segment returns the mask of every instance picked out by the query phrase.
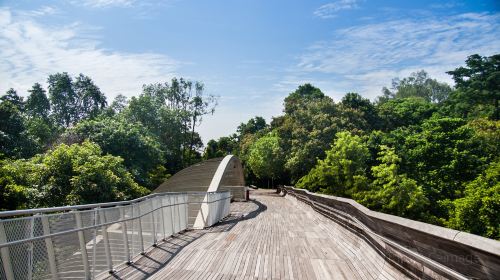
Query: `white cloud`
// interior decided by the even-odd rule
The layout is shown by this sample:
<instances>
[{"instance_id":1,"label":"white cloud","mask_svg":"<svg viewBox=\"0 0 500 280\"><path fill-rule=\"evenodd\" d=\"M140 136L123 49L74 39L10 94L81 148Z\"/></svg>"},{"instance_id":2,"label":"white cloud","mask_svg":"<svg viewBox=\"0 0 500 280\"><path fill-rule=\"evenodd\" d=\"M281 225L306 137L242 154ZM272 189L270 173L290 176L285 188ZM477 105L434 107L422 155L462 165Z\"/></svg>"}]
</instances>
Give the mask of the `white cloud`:
<instances>
[{"instance_id":1,"label":"white cloud","mask_svg":"<svg viewBox=\"0 0 500 280\"><path fill-rule=\"evenodd\" d=\"M357 0L339 0L334 2L323 5L314 11L314 15L321 18L325 19L330 18L334 18L336 15L338 11L345 10L354 9L358 7L357 2Z\"/></svg>"},{"instance_id":2,"label":"white cloud","mask_svg":"<svg viewBox=\"0 0 500 280\"><path fill-rule=\"evenodd\" d=\"M332 88L335 88L335 83L340 81L350 83L350 90L355 90L371 98L379 95L381 87L389 85L392 78L398 76L406 76L412 72L424 69L434 78L451 83L451 79L445 72L451 70L463 64L467 56L476 53L487 56L500 52L500 38L498 34L500 18L500 14L485 14L470 13L438 18L431 17L416 19L404 19L351 27L337 31L332 40L315 43L299 58L299 62L293 70L305 76L329 75L328 79Z\"/></svg>"},{"instance_id":3,"label":"white cloud","mask_svg":"<svg viewBox=\"0 0 500 280\"><path fill-rule=\"evenodd\" d=\"M84 0L75 2L73 3L77 4L81 4L88 7L98 8L109 7L130 7L136 2L138 2L135 0Z\"/></svg>"},{"instance_id":4,"label":"white cloud","mask_svg":"<svg viewBox=\"0 0 500 280\"><path fill-rule=\"evenodd\" d=\"M128 96L140 94L142 84L155 82L166 81L173 77L179 63L164 55L153 53L131 53L106 49L100 46L100 42L88 38L96 37L88 33L79 22L66 26L48 27L37 22L36 17L16 14L8 9L0 9L0 63L0 92L5 92L8 88L13 87L23 94L36 82L44 83L50 73L67 72L73 75L82 73L91 77L101 89L110 99L120 93Z\"/></svg>"},{"instance_id":5,"label":"white cloud","mask_svg":"<svg viewBox=\"0 0 500 280\"><path fill-rule=\"evenodd\" d=\"M25 16L42 16L53 15L57 13L58 12L57 8L49 6L43 6L40 8L35 10L23 12L21 14Z\"/></svg>"}]
</instances>

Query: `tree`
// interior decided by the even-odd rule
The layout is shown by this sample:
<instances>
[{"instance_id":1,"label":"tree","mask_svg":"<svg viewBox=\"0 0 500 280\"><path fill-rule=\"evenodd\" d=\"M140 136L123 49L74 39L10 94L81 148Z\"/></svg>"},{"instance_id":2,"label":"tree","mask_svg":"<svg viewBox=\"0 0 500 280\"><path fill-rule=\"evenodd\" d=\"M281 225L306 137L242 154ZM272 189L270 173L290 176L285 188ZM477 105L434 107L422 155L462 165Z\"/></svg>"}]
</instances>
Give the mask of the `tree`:
<instances>
[{"instance_id":1,"label":"tree","mask_svg":"<svg viewBox=\"0 0 500 280\"><path fill-rule=\"evenodd\" d=\"M337 106L330 97L324 96L318 89L306 84L289 95L285 100L285 115L276 130L281 140L281 145L286 157L285 167L291 177L292 183L296 181L307 173L315 164L318 158L322 159L339 129L341 120L338 116Z\"/></svg>"},{"instance_id":2,"label":"tree","mask_svg":"<svg viewBox=\"0 0 500 280\"><path fill-rule=\"evenodd\" d=\"M81 144L74 144L70 146L63 144L48 152L34 157L24 164L23 177L18 181L28 189L36 188L39 192L30 200L30 207L44 207L93 203L132 199L147 194L147 190L134 182L131 175L123 165L121 158L110 155L103 155L101 150L97 144L85 141Z\"/></svg>"},{"instance_id":3,"label":"tree","mask_svg":"<svg viewBox=\"0 0 500 280\"><path fill-rule=\"evenodd\" d=\"M39 83L35 83L30 91L29 89L30 94L27 99L25 109L27 117L26 126L27 134L30 135L37 144L36 152L41 152L53 142L59 133L59 131L52 118L50 118L50 102L46 95L44 90Z\"/></svg>"},{"instance_id":4,"label":"tree","mask_svg":"<svg viewBox=\"0 0 500 280\"><path fill-rule=\"evenodd\" d=\"M35 83L30 91L29 89L30 94L27 99L26 104L26 112L31 118L35 118L48 119L50 112L50 103L46 95L44 90L39 83Z\"/></svg>"},{"instance_id":5,"label":"tree","mask_svg":"<svg viewBox=\"0 0 500 280\"><path fill-rule=\"evenodd\" d=\"M370 187L370 191L360 192L354 195L363 204L374 210L380 210L387 213L416 219L421 219L425 216L426 208L429 202L425 195L421 186L419 186L415 180L408 178L406 174L401 174L399 168L401 158L395 153L394 148L390 148L384 145L381 145L378 159L380 164L371 168L374 179Z\"/></svg>"},{"instance_id":6,"label":"tree","mask_svg":"<svg viewBox=\"0 0 500 280\"><path fill-rule=\"evenodd\" d=\"M4 102L7 101L11 103L13 105L21 112L24 110L24 103L23 98L18 95L16 91L12 88L10 88L6 93L6 94L0 97L0 101Z\"/></svg>"},{"instance_id":7,"label":"tree","mask_svg":"<svg viewBox=\"0 0 500 280\"><path fill-rule=\"evenodd\" d=\"M238 144L237 139L234 134L233 137L220 137L218 141L211 139L207 144L203 156L204 159L207 159L221 157L232 154L236 154L238 149Z\"/></svg>"},{"instance_id":8,"label":"tree","mask_svg":"<svg viewBox=\"0 0 500 280\"><path fill-rule=\"evenodd\" d=\"M75 123L82 119L93 118L100 114L107 105L106 97L105 96L89 77L82 74L80 74L75 80L73 87L77 98L75 106L74 119Z\"/></svg>"},{"instance_id":9,"label":"tree","mask_svg":"<svg viewBox=\"0 0 500 280\"><path fill-rule=\"evenodd\" d=\"M75 105L77 98L76 93L74 92L72 79L67 72L54 74L49 76L48 81L49 97L54 118L58 124L67 127L71 125L74 121L75 109Z\"/></svg>"},{"instance_id":10,"label":"tree","mask_svg":"<svg viewBox=\"0 0 500 280\"><path fill-rule=\"evenodd\" d=\"M433 115L437 110L436 105L426 101L424 99L416 97L410 97L402 99L392 99L378 105L378 110L382 125L382 128L387 131L406 126L413 125L418 125Z\"/></svg>"},{"instance_id":11,"label":"tree","mask_svg":"<svg viewBox=\"0 0 500 280\"><path fill-rule=\"evenodd\" d=\"M291 93L285 98L284 103L284 108L285 106L284 112L287 114L292 114L296 109L300 108L304 101L313 100L318 100L322 99L326 97L320 89L315 87L308 83L299 86L295 91Z\"/></svg>"},{"instance_id":12,"label":"tree","mask_svg":"<svg viewBox=\"0 0 500 280\"><path fill-rule=\"evenodd\" d=\"M391 99L414 97L422 98L429 102L440 103L446 100L452 91L451 87L445 83L441 83L434 79L431 79L425 71L421 70L412 74L408 77L401 80L398 78L393 79L391 89L384 87L382 91L384 96L379 97L379 103L383 103Z\"/></svg>"},{"instance_id":13,"label":"tree","mask_svg":"<svg viewBox=\"0 0 500 280\"><path fill-rule=\"evenodd\" d=\"M124 164L134 177L135 181L150 188L154 188L158 186L152 184L148 174L164 164L165 160L161 145L157 138L138 123L131 123L122 118L106 118L95 120L86 120L79 123L74 127L67 131L63 137L68 143L81 143L87 139L99 145L103 153L121 157Z\"/></svg>"},{"instance_id":14,"label":"tree","mask_svg":"<svg viewBox=\"0 0 500 280\"><path fill-rule=\"evenodd\" d=\"M75 82L66 72L50 75L48 79L49 89L49 97L55 120L62 126L67 127L75 124L82 119L95 118L107 105L105 96L93 82L89 77L82 74L76 77Z\"/></svg>"},{"instance_id":15,"label":"tree","mask_svg":"<svg viewBox=\"0 0 500 280\"><path fill-rule=\"evenodd\" d=\"M454 78L458 92L454 95L453 106L462 111L462 116L467 118L470 114L489 117L495 120L500 120L499 102L500 96L500 53L489 57L483 57L477 54L468 57L466 61L466 67L459 67L452 71L446 72Z\"/></svg>"},{"instance_id":16,"label":"tree","mask_svg":"<svg viewBox=\"0 0 500 280\"><path fill-rule=\"evenodd\" d=\"M463 197L464 185L475 178L485 167L485 150L474 134L474 130L467 126L464 120L457 118L431 118L423 123L421 130L407 136L404 140L404 144L398 151L405 159L405 163L402 167L404 173L408 174L422 186L425 194L430 201L429 210L432 215L447 220L447 208L443 203L448 199L452 200ZM433 223L443 223L437 220Z\"/></svg>"},{"instance_id":17,"label":"tree","mask_svg":"<svg viewBox=\"0 0 500 280\"><path fill-rule=\"evenodd\" d=\"M15 158L20 158L33 155L36 148L31 137L26 132L26 122L25 118L16 105L7 100L0 102L0 157L5 156Z\"/></svg>"},{"instance_id":18,"label":"tree","mask_svg":"<svg viewBox=\"0 0 500 280\"><path fill-rule=\"evenodd\" d=\"M238 136L239 134L240 139L246 134L254 134L258 132L267 128L266 120L263 117L257 116L248 121L247 123L242 123L238 126L237 130Z\"/></svg>"},{"instance_id":19,"label":"tree","mask_svg":"<svg viewBox=\"0 0 500 280\"><path fill-rule=\"evenodd\" d=\"M281 149L279 142L279 137L274 133L272 132L260 138L252 145L247 163L249 167L258 178L265 178L275 180L273 179L279 178L283 171L283 152Z\"/></svg>"},{"instance_id":20,"label":"tree","mask_svg":"<svg viewBox=\"0 0 500 280\"><path fill-rule=\"evenodd\" d=\"M369 131L373 129L377 129L380 125L380 119L377 114L377 111L375 107L370 101L369 99L364 98L357 93L347 93L342 99L339 105L339 115L342 120L346 120L342 126L351 131L358 130L365 131Z\"/></svg>"},{"instance_id":21,"label":"tree","mask_svg":"<svg viewBox=\"0 0 500 280\"><path fill-rule=\"evenodd\" d=\"M11 160L5 159L0 161L0 210L11 210L28 208L31 204L30 197L33 197L37 193L36 188L32 188L28 187L29 184L26 179L31 174L33 174L33 165L24 160Z\"/></svg>"},{"instance_id":22,"label":"tree","mask_svg":"<svg viewBox=\"0 0 500 280\"><path fill-rule=\"evenodd\" d=\"M212 95L204 96L204 85L199 82L195 82L195 93L194 97L190 101L189 108L189 112L191 116L191 135L189 145L189 152L187 162L188 165L190 165L192 160L192 151L195 144L195 127L200 124L204 115L209 114L213 114L215 110L217 103L216 97Z\"/></svg>"},{"instance_id":23,"label":"tree","mask_svg":"<svg viewBox=\"0 0 500 280\"><path fill-rule=\"evenodd\" d=\"M93 203L132 199L147 194L147 190L134 182L131 175L122 164L123 159L110 155L104 155L98 145L87 141L80 144L74 144L70 146L62 144L45 154L38 155L28 160L18 160L4 163L0 168L1 179L0 186L2 190L8 190L7 194L9 197L16 196L18 200L14 203L17 208L26 206L30 208ZM5 191L3 193L5 199Z\"/></svg>"},{"instance_id":24,"label":"tree","mask_svg":"<svg viewBox=\"0 0 500 280\"><path fill-rule=\"evenodd\" d=\"M495 239L500 239L500 161L496 161L491 163L485 171L474 180L466 185L465 196L453 201L452 205L453 209L451 213L451 217L447 224L450 227L461 230Z\"/></svg>"},{"instance_id":25,"label":"tree","mask_svg":"<svg viewBox=\"0 0 500 280\"><path fill-rule=\"evenodd\" d=\"M129 102L126 96L125 96L121 94L117 95L111 104L108 109L112 113L108 114L112 116L118 114L125 110L125 108L127 108Z\"/></svg>"},{"instance_id":26,"label":"tree","mask_svg":"<svg viewBox=\"0 0 500 280\"><path fill-rule=\"evenodd\" d=\"M143 92L139 97L133 97L130 102L128 108L124 110L124 114L129 120L141 123L157 136L165 147L168 157L174 159L169 162L171 171L176 171L190 164L193 159L201 158L197 150L201 147L201 140L195 128L200 124L204 115L214 112L216 104L216 97L204 94L204 87L202 83L198 82L194 82L194 95L192 91L193 87L193 82L182 79L178 79L174 78L170 83L144 85Z\"/></svg>"},{"instance_id":27,"label":"tree","mask_svg":"<svg viewBox=\"0 0 500 280\"><path fill-rule=\"evenodd\" d=\"M351 197L359 191L366 189L367 181L366 172L368 167L366 163L369 156L369 151L367 145L361 137L347 132L340 132L336 134L336 138L330 149L326 152L326 156L324 160L318 160L317 164L310 171L307 175L303 177L297 182L296 186L300 188L305 188L311 191L320 191L324 193L340 196Z\"/></svg>"}]
</instances>

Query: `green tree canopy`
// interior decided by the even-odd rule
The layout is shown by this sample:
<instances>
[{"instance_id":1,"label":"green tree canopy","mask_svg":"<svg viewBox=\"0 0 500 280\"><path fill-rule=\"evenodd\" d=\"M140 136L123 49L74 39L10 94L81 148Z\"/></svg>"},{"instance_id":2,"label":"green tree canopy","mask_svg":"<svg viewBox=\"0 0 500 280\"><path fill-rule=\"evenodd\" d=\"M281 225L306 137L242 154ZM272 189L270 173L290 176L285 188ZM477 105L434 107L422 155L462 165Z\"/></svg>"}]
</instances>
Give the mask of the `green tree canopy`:
<instances>
[{"instance_id":1,"label":"green tree canopy","mask_svg":"<svg viewBox=\"0 0 500 280\"><path fill-rule=\"evenodd\" d=\"M449 96L452 91L451 87L448 84L439 82L435 79L431 79L426 71L422 70L411 74L409 77L401 79L397 78L393 79L391 89L384 87L382 91L384 95L379 98L379 102L383 103L391 99L414 97L422 98L429 102L439 103L445 101Z\"/></svg>"},{"instance_id":2,"label":"green tree canopy","mask_svg":"<svg viewBox=\"0 0 500 280\"><path fill-rule=\"evenodd\" d=\"M0 97L0 101L2 102L7 101L11 103L14 106L20 111L22 112L24 109L24 102L23 97L20 97L17 92L17 91L12 88L10 88L6 93L6 94Z\"/></svg>"},{"instance_id":3,"label":"green tree canopy","mask_svg":"<svg viewBox=\"0 0 500 280\"><path fill-rule=\"evenodd\" d=\"M272 179L280 177L283 171L283 152L281 149L279 142L279 138L276 133L270 133L260 138L253 144L250 150L249 157L247 162L249 167L258 178L270 178Z\"/></svg>"},{"instance_id":4,"label":"green tree canopy","mask_svg":"<svg viewBox=\"0 0 500 280\"><path fill-rule=\"evenodd\" d=\"M382 124L382 128L387 131L395 129L399 127L422 124L421 123L432 116L437 110L436 105L426 101L424 99L416 97L408 97L410 98L396 99L392 99L379 105L377 108Z\"/></svg>"},{"instance_id":5,"label":"green tree canopy","mask_svg":"<svg viewBox=\"0 0 500 280\"><path fill-rule=\"evenodd\" d=\"M360 192L354 195L364 204L373 209L382 211L391 214L408 217L414 219L422 219L425 217L426 209L429 203L427 198L424 193L422 187L417 185L416 181L410 178L405 174L401 174L399 166L401 159L393 149L381 144L378 160L380 164L372 167L372 175L374 179L370 187L370 190L366 192Z\"/></svg>"},{"instance_id":6,"label":"green tree canopy","mask_svg":"<svg viewBox=\"0 0 500 280\"><path fill-rule=\"evenodd\" d=\"M0 169L3 179L1 188L4 192L2 199L7 199L15 196L18 201L5 204L18 208L24 206L32 208L104 202L132 199L147 194L147 190L135 183L131 175L124 166L122 158L109 155L104 155L97 144L86 141L81 144L74 144L70 146L62 144L45 154L38 155L28 160L4 161Z\"/></svg>"},{"instance_id":7,"label":"green tree canopy","mask_svg":"<svg viewBox=\"0 0 500 280\"><path fill-rule=\"evenodd\" d=\"M66 72L50 75L48 79L49 97L54 118L61 126L68 127L83 119L92 118L96 117L107 105L105 96L89 77L81 74L74 80Z\"/></svg>"},{"instance_id":8,"label":"green tree canopy","mask_svg":"<svg viewBox=\"0 0 500 280\"><path fill-rule=\"evenodd\" d=\"M26 132L26 120L24 116L17 106L7 100L0 102L0 158L4 156L15 158L20 158L33 155L36 148L31 137Z\"/></svg>"},{"instance_id":9,"label":"green tree canopy","mask_svg":"<svg viewBox=\"0 0 500 280\"><path fill-rule=\"evenodd\" d=\"M297 187L305 188L311 191L318 191L339 196L352 197L353 194L366 188L367 181L366 172L368 167L367 162L369 155L369 151L366 143L360 136L354 135L348 132L340 132L336 134L336 138L330 149L326 152L326 156L324 160L319 160L314 168L297 182Z\"/></svg>"},{"instance_id":10,"label":"green tree canopy","mask_svg":"<svg viewBox=\"0 0 500 280\"><path fill-rule=\"evenodd\" d=\"M483 57L477 54L468 57L466 61L466 67L459 67L452 71L446 72L452 76L458 90L454 95L452 105L456 110L461 111L461 116L467 117L471 114L474 116L484 116L489 117L495 120L500 120L499 102L500 96L500 53L489 57Z\"/></svg>"},{"instance_id":11,"label":"green tree canopy","mask_svg":"<svg viewBox=\"0 0 500 280\"><path fill-rule=\"evenodd\" d=\"M301 107L304 101L317 100L325 98L324 93L320 89L315 87L308 83L301 85L295 91L291 93L285 98L284 103L284 110L286 114L292 114L296 110Z\"/></svg>"},{"instance_id":12,"label":"green tree canopy","mask_svg":"<svg viewBox=\"0 0 500 280\"><path fill-rule=\"evenodd\" d=\"M212 139L207 144L204 153L203 158L206 159L221 157L231 154L235 154L238 153L238 145L236 137L221 137L216 141Z\"/></svg>"},{"instance_id":13,"label":"green tree canopy","mask_svg":"<svg viewBox=\"0 0 500 280\"><path fill-rule=\"evenodd\" d=\"M246 134L253 134L257 133L257 132L265 129L268 127L266 121L263 117L257 116L248 121L247 123L242 123L238 126L237 130L237 134L238 132L240 138L244 136Z\"/></svg>"},{"instance_id":14,"label":"green tree canopy","mask_svg":"<svg viewBox=\"0 0 500 280\"><path fill-rule=\"evenodd\" d=\"M142 185L153 188L158 186L152 185L148 177L148 173L154 170L159 165L163 165L165 162L164 154L160 143L155 136L139 123L132 123L122 118L105 118L103 119L82 121L73 128L66 132L64 137L68 143L75 142L80 143L87 139L98 144L105 154L109 154L123 158L123 163L133 175L136 181Z\"/></svg>"},{"instance_id":15,"label":"green tree canopy","mask_svg":"<svg viewBox=\"0 0 500 280\"><path fill-rule=\"evenodd\" d=\"M50 103L46 95L44 90L39 83L35 83L30 91L29 89L30 94L27 99L26 104L26 112L29 116L33 118L37 118L48 119L50 112Z\"/></svg>"},{"instance_id":16,"label":"green tree canopy","mask_svg":"<svg viewBox=\"0 0 500 280\"><path fill-rule=\"evenodd\" d=\"M453 208L450 219L446 224L453 228L496 239L500 239L500 162L496 161L491 163L485 171L474 180L466 185L465 196L453 201Z\"/></svg>"}]
</instances>

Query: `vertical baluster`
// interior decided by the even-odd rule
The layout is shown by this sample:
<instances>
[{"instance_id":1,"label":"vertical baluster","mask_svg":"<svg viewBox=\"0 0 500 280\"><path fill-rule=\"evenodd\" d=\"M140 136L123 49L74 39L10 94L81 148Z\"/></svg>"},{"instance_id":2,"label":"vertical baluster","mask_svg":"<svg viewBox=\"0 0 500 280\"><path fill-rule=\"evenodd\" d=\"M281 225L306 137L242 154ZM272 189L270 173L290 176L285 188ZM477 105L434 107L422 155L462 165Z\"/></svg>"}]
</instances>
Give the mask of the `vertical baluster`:
<instances>
[{"instance_id":1,"label":"vertical baluster","mask_svg":"<svg viewBox=\"0 0 500 280\"><path fill-rule=\"evenodd\" d=\"M176 197L176 201L177 207L176 205L177 213L176 211L177 227L177 232L181 232L182 231L181 216L181 211L182 211L181 207L181 203L182 199L181 200L181 195L177 194Z\"/></svg>"},{"instance_id":2,"label":"vertical baluster","mask_svg":"<svg viewBox=\"0 0 500 280\"><path fill-rule=\"evenodd\" d=\"M91 279L90 269L86 247L86 244L83 231L79 230L78 233L79 242L82 259L85 275L85 279ZM80 212L75 210L74 212L76 223L77 229L83 229L83 225Z\"/></svg>"},{"instance_id":3,"label":"vertical baluster","mask_svg":"<svg viewBox=\"0 0 500 280\"><path fill-rule=\"evenodd\" d=\"M93 247L93 251L92 270L92 274L95 278L96 262L96 254L97 240L96 242L97 236L97 227L98 209L96 208L94 208L94 230Z\"/></svg>"},{"instance_id":4,"label":"vertical baluster","mask_svg":"<svg viewBox=\"0 0 500 280\"><path fill-rule=\"evenodd\" d=\"M162 236L163 241L166 237L165 228L165 223L164 210L165 212L164 205L164 196L162 196L161 195L160 200L161 220Z\"/></svg>"},{"instance_id":5,"label":"vertical baluster","mask_svg":"<svg viewBox=\"0 0 500 280\"><path fill-rule=\"evenodd\" d=\"M212 204L213 198L213 193L208 193L207 202L208 207L207 208L208 211L206 215L207 215L207 227L212 225L213 223L212 219L213 213L212 209L213 203Z\"/></svg>"},{"instance_id":6,"label":"vertical baluster","mask_svg":"<svg viewBox=\"0 0 500 280\"><path fill-rule=\"evenodd\" d=\"M142 223L141 219L142 220L140 208L140 204L139 202L136 206L137 211L136 212L137 216L136 217L138 224L138 233L140 249L140 254L144 254L145 253L143 239Z\"/></svg>"},{"instance_id":7,"label":"vertical baluster","mask_svg":"<svg viewBox=\"0 0 500 280\"><path fill-rule=\"evenodd\" d=\"M175 233L174 213L174 206L172 205L176 204L174 202L174 197L175 195L170 194L169 197L169 205L171 220L171 235L174 235Z\"/></svg>"},{"instance_id":8,"label":"vertical baluster","mask_svg":"<svg viewBox=\"0 0 500 280\"><path fill-rule=\"evenodd\" d=\"M189 195L187 194L186 193L184 197L185 205L184 203L185 211L185 221L184 226L185 224L185 229L189 228L188 227L188 221L189 205Z\"/></svg>"},{"instance_id":9,"label":"vertical baluster","mask_svg":"<svg viewBox=\"0 0 500 280\"><path fill-rule=\"evenodd\" d=\"M57 280L58 278L55 253L53 245L52 238L48 236L45 240L46 247L49 264L49 266L53 280ZM50 228L48 218L46 215L41 215L41 219L43 230L44 235L50 235Z\"/></svg>"},{"instance_id":10,"label":"vertical baluster","mask_svg":"<svg viewBox=\"0 0 500 280\"><path fill-rule=\"evenodd\" d=\"M9 247L2 247L0 250L1 257L4 270L7 280L14 280L14 276L13 269L11 264L11 260L10 256ZM1 220L0 223L0 244L7 243L7 240L5 232L4 224Z\"/></svg>"},{"instance_id":11,"label":"vertical baluster","mask_svg":"<svg viewBox=\"0 0 500 280\"><path fill-rule=\"evenodd\" d=\"M155 215L154 216L155 212L154 201L157 199L153 197L154 198L150 198L151 203L151 217L152 225L151 223L152 232L151 230L153 246L156 246L157 240L156 232Z\"/></svg>"},{"instance_id":12,"label":"vertical baluster","mask_svg":"<svg viewBox=\"0 0 500 280\"><path fill-rule=\"evenodd\" d=\"M30 248L29 249L28 271L28 276L26 277L30 280L32 279L33 273L33 260L34 246L32 240L29 244ZM37 215L35 215L31 217L30 222L30 238L33 238L34 236L34 224L35 216Z\"/></svg>"},{"instance_id":13,"label":"vertical baluster","mask_svg":"<svg viewBox=\"0 0 500 280\"><path fill-rule=\"evenodd\" d=\"M131 262L130 251L129 246L128 233L126 221L122 221L121 223L123 236L124 247L126 256L127 264L130 264ZM123 220L125 219L125 210L124 208L125 206L121 207L119 207L120 213L120 219Z\"/></svg>"},{"instance_id":14,"label":"vertical baluster","mask_svg":"<svg viewBox=\"0 0 500 280\"><path fill-rule=\"evenodd\" d=\"M175 201L176 207L175 205L176 212L175 217L177 222L176 223L176 232L180 232L181 231L180 216L180 211L179 196L178 193L175 197Z\"/></svg>"},{"instance_id":15,"label":"vertical baluster","mask_svg":"<svg viewBox=\"0 0 500 280\"><path fill-rule=\"evenodd\" d=\"M113 267L111 252L110 247L108 234L107 229L107 225L103 225L106 223L106 219L104 211L106 210L102 209L99 209L100 221L101 224L103 224L101 228L102 232L105 249L106 259L108 267L109 272L112 273L114 272Z\"/></svg>"}]
</instances>

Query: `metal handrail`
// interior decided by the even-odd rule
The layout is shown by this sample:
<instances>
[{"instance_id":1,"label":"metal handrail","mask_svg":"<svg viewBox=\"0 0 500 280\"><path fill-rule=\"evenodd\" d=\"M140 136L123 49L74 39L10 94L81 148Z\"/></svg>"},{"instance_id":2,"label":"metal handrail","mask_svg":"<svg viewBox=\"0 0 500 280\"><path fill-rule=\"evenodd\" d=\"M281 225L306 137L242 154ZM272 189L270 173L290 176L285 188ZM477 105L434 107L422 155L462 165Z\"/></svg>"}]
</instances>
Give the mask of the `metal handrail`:
<instances>
[{"instance_id":1,"label":"metal handrail","mask_svg":"<svg viewBox=\"0 0 500 280\"><path fill-rule=\"evenodd\" d=\"M97 208L104 208L122 205L129 205L135 203L140 202L153 197L166 195L171 194L195 194L203 195L209 193L220 193L218 192L162 192L160 193L155 193L132 200L112 202L99 203L68 206L53 207L41 208L28 209L18 210L0 211L0 218L12 216L28 215L33 214L37 214L51 212L61 212L75 210Z\"/></svg>"},{"instance_id":2,"label":"metal handrail","mask_svg":"<svg viewBox=\"0 0 500 280\"><path fill-rule=\"evenodd\" d=\"M132 257L145 252L145 248L156 245L158 241L189 228L189 209L200 206L199 211L208 211L204 215L211 217L205 226L210 226L229 214L230 192L188 192L176 193L172 192L158 193L127 201L12 211L0 212L0 249L0 279L36 279L35 274L45 279L50 275L52 279L73 278L72 273L78 273L88 279L92 279L104 271L104 262L109 272L113 272L116 265L132 262ZM68 272L64 270L68 263L74 266L75 261L80 270ZM110 246L110 240L122 249L126 252L125 256L116 252L117 248ZM71 237L78 235L78 243ZM149 234L152 238L144 239ZM94 254L87 253L90 249ZM201 205L208 205L204 209ZM96 255L97 250L102 251Z\"/></svg>"}]
</instances>

